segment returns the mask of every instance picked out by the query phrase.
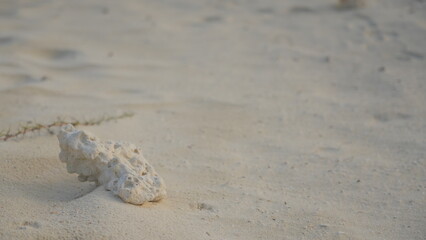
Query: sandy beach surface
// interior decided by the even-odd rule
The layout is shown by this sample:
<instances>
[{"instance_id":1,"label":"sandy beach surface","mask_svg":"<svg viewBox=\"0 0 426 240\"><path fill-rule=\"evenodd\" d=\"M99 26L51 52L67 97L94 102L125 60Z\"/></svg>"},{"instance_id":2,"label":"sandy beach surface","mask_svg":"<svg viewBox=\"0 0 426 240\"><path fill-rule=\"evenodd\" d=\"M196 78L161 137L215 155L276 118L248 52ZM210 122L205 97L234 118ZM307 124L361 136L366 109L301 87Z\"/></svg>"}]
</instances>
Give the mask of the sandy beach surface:
<instances>
[{"instance_id":1,"label":"sandy beach surface","mask_svg":"<svg viewBox=\"0 0 426 240\"><path fill-rule=\"evenodd\" d=\"M34 123L51 124L59 118L85 120L116 116L129 111L135 116L100 123L93 126L78 126L103 139L121 140L137 144L167 184L168 197L160 202L137 206L123 203L119 198L92 183L78 182L76 174L68 174L58 157L59 147L57 138L46 131L30 133L0 143L0 239L334 239L426 239L426 0L366 0L363 5L339 4L333 0L124 0L57 1L51 0L0 0L0 131Z\"/></svg>"}]
</instances>

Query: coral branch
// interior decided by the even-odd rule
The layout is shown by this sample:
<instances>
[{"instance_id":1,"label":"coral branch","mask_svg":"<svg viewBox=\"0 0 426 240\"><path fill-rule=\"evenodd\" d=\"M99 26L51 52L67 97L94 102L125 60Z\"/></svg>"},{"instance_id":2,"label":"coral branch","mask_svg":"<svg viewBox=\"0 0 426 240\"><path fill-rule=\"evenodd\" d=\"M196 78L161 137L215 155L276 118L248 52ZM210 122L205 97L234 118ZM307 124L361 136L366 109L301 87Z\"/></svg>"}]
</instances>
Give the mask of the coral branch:
<instances>
[{"instance_id":1,"label":"coral branch","mask_svg":"<svg viewBox=\"0 0 426 240\"><path fill-rule=\"evenodd\" d=\"M151 201L158 201L162 199L166 196L166 188L163 180L146 160L143 156L141 149L132 144L119 141L103 141L86 131L78 130L70 125L61 128L57 136L58 138L61 151L59 155L60 160L66 164L67 171L70 173L77 173L80 181L87 181L94 182L98 185L103 185L106 190L110 191L121 198L125 202L138 205Z\"/></svg>"}]
</instances>

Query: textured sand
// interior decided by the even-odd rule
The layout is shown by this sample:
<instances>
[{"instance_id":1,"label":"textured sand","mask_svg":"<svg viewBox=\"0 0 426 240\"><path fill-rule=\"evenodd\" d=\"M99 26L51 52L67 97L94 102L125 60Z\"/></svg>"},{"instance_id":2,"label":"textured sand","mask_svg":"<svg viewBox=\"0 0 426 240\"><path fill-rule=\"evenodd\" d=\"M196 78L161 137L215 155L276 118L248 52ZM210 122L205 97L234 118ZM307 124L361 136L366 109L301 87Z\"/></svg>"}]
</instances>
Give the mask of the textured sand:
<instances>
[{"instance_id":1,"label":"textured sand","mask_svg":"<svg viewBox=\"0 0 426 240\"><path fill-rule=\"evenodd\" d=\"M241 1L173 0L143 1L139 0L105 1L1 0L0 8L0 129L15 128L21 123L31 120L48 123L61 116L83 119L124 111L134 111L134 117L83 128L104 139L124 140L141 146L146 157L168 185L168 198L160 202L137 206L126 204L108 192L91 184L78 182L75 175L66 174L65 165L58 160L59 146L55 136L40 134L0 143L0 239L426 239L426 2L418 0L366 0L365 8L337 7L334 0L283 0Z\"/></svg>"}]
</instances>

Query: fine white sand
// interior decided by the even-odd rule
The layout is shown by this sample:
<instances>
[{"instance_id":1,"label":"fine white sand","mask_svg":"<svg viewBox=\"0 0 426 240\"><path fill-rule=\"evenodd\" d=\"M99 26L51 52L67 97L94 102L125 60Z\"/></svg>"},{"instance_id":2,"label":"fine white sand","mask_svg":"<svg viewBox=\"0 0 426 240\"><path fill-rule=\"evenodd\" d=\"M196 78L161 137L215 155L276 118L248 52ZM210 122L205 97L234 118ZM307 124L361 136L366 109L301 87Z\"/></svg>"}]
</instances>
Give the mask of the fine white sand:
<instances>
[{"instance_id":1,"label":"fine white sand","mask_svg":"<svg viewBox=\"0 0 426 240\"><path fill-rule=\"evenodd\" d=\"M29 120L49 124L59 117L87 119L129 111L136 113L133 117L103 123L98 126L80 126L103 139L121 140L134 143L142 148L145 156L165 181L169 195L164 201L138 206L126 204L112 194L89 183L79 183L76 175L69 174L58 158L59 146L56 137L43 132L0 143L0 239L426 239L426 2L422 0L366 0L364 8L336 7L336 0L161 0L157 1L127 0L54 1L50 0L0 0L0 130L18 127Z\"/></svg>"}]
</instances>

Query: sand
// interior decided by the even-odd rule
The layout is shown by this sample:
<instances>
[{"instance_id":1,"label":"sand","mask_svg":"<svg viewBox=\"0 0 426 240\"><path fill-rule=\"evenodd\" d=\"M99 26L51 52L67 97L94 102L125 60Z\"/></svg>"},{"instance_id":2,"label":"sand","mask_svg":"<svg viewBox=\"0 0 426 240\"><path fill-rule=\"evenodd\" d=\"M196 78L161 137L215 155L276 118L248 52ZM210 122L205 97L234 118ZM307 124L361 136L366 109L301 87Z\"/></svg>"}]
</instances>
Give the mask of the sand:
<instances>
[{"instance_id":1,"label":"sand","mask_svg":"<svg viewBox=\"0 0 426 240\"><path fill-rule=\"evenodd\" d=\"M135 116L92 126L79 126L103 139L121 140L139 145L144 155L163 178L167 186L168 197L160 202L136 206L124 203L114 195L90 183L79 183L76 176L67 173L58 156L60 150L56 136L44 132L30 134L0 143L0 239L426 239L426 2L418 0L366 0L364 7L337 7L334 0L241 1L174 0L144 1L138 0L102 1L1 0L0 8L0 129L16 128L30 120L48 124L60 117L88 119L131 111Z\"/></svg>"}]
</instances>

